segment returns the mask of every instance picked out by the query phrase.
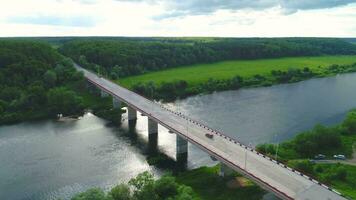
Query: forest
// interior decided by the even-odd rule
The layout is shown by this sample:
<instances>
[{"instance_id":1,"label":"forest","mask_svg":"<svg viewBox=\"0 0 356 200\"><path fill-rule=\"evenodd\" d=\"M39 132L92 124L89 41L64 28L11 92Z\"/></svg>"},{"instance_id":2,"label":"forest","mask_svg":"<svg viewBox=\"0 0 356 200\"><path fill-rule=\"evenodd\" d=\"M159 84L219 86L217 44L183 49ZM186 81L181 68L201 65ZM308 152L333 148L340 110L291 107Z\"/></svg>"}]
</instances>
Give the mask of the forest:
<instances>
[{"instance_id":1,"label":"forest","mask_svg":"<svg viewBox=\"0 0 356 200\"><path fill-rule=\"evenodd\" d=\"M66 56L70 57L81 65L98 73L114 79L175 67L203 63L209 63L226 60L254 59L305 56L336 55L352 55L356 54L356 46L342 39L322 38L140 38L119 38L115 39L111 38L93 38L89 39L81 38L80 39L66 40L60 48L60 52Z\"/></svg>"},{"instance_id":2,"label":"forest","mask_svg":"<svg viewBox=\"0 0 356 200\"><path fill-rule=\"evenodd\" d=\"M84 80L82 74L75 71L70 60L66 59L55 51L50 45L39 42L9 40L2 40L0 43L0 124L7 123L12 123L26 120L43 118L48 117L55 117L59 113L66 115L79 114L83 112L82 98L75 93L71 88L67 87L69 84L73 85L81 83Z\"/></svg>"}]
</instances>

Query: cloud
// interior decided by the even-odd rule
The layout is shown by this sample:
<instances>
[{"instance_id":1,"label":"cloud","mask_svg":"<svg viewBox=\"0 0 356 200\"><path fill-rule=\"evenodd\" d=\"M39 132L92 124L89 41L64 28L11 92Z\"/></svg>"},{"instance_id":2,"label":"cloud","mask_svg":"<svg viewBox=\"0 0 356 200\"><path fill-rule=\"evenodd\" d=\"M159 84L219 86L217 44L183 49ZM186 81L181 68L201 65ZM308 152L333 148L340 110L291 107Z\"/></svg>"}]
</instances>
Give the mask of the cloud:
<instances>
[{"instance_id":1,"label":"cloud","mask_svg":"<svg viewBox=\"0 0 356 200\"><path fill-rule=\"evenodd\" d=\"M323 9L337 7L347 5L356 2L356 0L281 0L280 5L284 14L292 14L300 10L304 10Z\"/></svg>"},{"instance_id":2,"label":"cloud","mask_svg":"<svg viewBox=\"0 0 356 200\"><path fill-rule=\"evenodd\" d=\"M96 22L92 17L88 16L73 16L65 17L50 15L33 15L29 16L16 16L8 17L7 22L11 23L22 24L26 24L45 25L60 26L79 27L91 27L95 26Z\"/></svg>"},{"instance_id":3,"label":"cloud","mask_svg":"<svg viewBox=\"0 0 356 200\"><path fill-rule=\"evenodd\" d=\"M90 5L95 4L99 1L97 0L71 0L72 2L76 2L82 4L86 4ZM56 0L57 3L62 3L66 2L66 0Z\"/></svg>"},{"instance_id":4,"label":"cloud","mask_svg":"<svg viewBox=\"0 0 356 200\"><path fill-rule=\"evenodd\" d=\"M169 11L165 13L158 16L154 17L154 19L159 20L167 18L172 18L189 15L204 15L213 13L219 10L229 10L233 11L247 9L258 10L262 10L274 7L280 7L283 14L290 14L298 11L299 10L305 10L318 9L331 8L350 4L356 2L356 0L117 0L115 1L128 2L145 2L150 4L154 3L158 3L163 5Z\"/></svg>"}]
</instances>

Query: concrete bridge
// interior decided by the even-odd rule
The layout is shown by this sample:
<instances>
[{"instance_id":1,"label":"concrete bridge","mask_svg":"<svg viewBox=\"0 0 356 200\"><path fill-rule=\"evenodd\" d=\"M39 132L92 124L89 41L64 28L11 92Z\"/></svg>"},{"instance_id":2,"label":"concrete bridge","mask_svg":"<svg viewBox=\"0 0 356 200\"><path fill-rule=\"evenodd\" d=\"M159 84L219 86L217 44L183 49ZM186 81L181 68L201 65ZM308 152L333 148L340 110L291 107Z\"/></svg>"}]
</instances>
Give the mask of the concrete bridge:
<instances>
[{"instance_id":1,"label":"concrete bridge","mask_svg":"<svg viewBox=\"0 0 356 200\"><path fill-rule=\"evenodd\" d=\"M345 199L340 193L308 176L296 171L273 159L261 154L254 150L225 135L178 112L175 112L164 107L118 85L80 67L75 65L77 69L83 72L87 80L101 90L102 97L110 95L113 97L113 107L120 107L122 101L128 105L128 121L136 120L138 111L142 113L148 117L148 125L149 143L153 143L157 144L158 123L176 134L176 157L178 162L186 162L188 157L188 142L195 145L215 158L222 163L221 172L222 175L232 169L242 174L252 180L263 188L274 193L274 194L282 199L313 200L341 200ZM205 136L207 133L215 135L212 139Z\"/></svg>"}]
</instances>

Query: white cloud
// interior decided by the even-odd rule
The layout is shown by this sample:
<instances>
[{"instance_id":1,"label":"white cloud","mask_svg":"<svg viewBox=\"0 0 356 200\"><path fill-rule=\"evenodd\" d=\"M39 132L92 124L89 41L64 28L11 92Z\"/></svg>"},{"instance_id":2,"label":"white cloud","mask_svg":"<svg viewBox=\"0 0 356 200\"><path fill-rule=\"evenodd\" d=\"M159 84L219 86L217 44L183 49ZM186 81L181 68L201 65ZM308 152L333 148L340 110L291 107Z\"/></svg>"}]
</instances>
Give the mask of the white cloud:
<instances>
[{"instance_id":1,"label":"white cloud","mask_svg":"<svg viewBox=\"0 0 356 200\"><path fill-rule=\"evenodd\" d=\"M275 6L275 0L265 0L255 1L255 4L249 4L248 1L243 0L238 4L228 0L223 1L209 0L204 2L213 2L193 14L186 14L193 11L191 6L205 6L198 0L192 0L190 4L183 4L184 0L179 3L175 3L171 0L169 5L161 0L119 0L29 0L25 1L19 0L11 0L1 3L0 12L0 36L79 36L84 35L97 36L200 36L243 37L273 37L296 36L351 37L356 36L356 28L354 24L356 17L356 4L347 4L351 1L332 0L327 4L309 4L307 0L297 1L288 0L289 4ZM231 2L222 6L221 2ZM281 2L287 2L287 0L277 0ZM175 12L166 12L170 9ZM284 15L286 11L290 15Z\"/></svg>"}]
</instances>

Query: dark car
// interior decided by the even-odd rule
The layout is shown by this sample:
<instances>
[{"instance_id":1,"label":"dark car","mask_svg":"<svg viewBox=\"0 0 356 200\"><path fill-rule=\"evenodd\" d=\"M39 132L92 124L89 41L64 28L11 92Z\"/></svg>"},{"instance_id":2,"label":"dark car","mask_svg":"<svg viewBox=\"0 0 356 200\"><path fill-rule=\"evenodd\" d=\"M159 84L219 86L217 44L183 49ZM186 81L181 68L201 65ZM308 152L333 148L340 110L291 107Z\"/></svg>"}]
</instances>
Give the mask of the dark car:
<instances>
[{"instance_id":1,"label":"dark car","mask_svg":"<svg viewBox=\"0 0 356 200\"><path fill-rule=\"evenodd\" d=\"M210 139L211 139L215 136L214 135L210 133L207 133L204 135Z\"/></svg>"}]
</instances>

